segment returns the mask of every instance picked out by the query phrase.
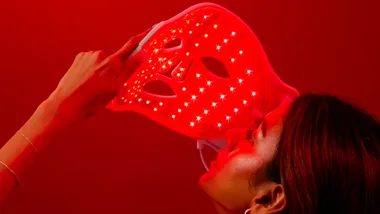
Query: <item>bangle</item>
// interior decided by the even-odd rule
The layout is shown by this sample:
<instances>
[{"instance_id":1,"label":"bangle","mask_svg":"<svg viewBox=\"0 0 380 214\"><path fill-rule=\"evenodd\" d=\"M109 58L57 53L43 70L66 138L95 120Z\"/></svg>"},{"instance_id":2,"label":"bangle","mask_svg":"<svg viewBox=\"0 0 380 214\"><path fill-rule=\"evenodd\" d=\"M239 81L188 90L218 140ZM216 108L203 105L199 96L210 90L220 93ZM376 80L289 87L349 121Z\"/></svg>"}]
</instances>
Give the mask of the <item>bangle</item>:
<instances>
[{"instance_id":1,"label":"bangle","mask_svg":"<svg viewBox=\"0 0 380 214\"><path fill-rule=\"evenodd\" d=\"M27 137L21 132L19 132L20 134L21 135L31 144L34 149L35 153L38 154L39 153L36 147L31 140Z\"/></svg>"},{"instance_id":2,"label":"bangle","mask_svg":"<svg viewBox=\"0 0 380 214\"><path fill-rule=\"evenodd\" d=\"M7 166L4 162L0 161L0 164L6 168L12 175L14 178L16 182L16 185L19 186L19 180L16 174L11 168Z\"/></svg>"}]
</instances>

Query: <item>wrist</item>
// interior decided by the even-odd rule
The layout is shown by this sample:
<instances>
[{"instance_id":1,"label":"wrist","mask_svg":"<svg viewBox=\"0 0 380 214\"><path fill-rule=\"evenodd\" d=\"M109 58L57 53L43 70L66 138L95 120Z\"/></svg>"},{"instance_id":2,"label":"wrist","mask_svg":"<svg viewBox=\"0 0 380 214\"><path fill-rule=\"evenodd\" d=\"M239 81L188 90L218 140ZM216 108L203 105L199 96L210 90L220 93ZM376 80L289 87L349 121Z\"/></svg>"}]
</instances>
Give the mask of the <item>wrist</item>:
<instances>
[{"instance_id":1,"label":"wrist","mask_svg":"<svg viewBox=\"0 0 380 214\"><path fill-rule=\"evenodd\" d=\"M53 141L71 124L75 121L65 115L60 114L60 103L50 98L41 103L30 118L0 150L0 174L4 172L4 169L9 172L0 176L9 176L7 180L2 180L2 182L7 182L10 186L12 178L9 175L11 174L14 178L16 185L21 180L26 172L37 157L39 153L43 151L46 147L49 144ZM1 199L1 193L0 195L0 201Z\"/></svg>"},{"instance_id":2,"label":"wrist","mask_svg":"<svg viewBox=\"0 0 380 214\"><path fill-rule=\"evenodd\" d=\"M57 128L62 127L68 126L71 124L76 122L80 118L79 115L78 111L77 113L78 106L72 107L73 106L66 103L70 103L67 99L62 96L59 90L60 89L56 89L46 100L41 103L37 110L41 112L42 116L50 118Z\"/></svg>"},{"instance_id":3,"label":"wrist","mask_svg":"<svg viewBox=\"0 0 380 214\"><path fill-rule=\"evenodd\" d=\"M70 125L75 122L72 118L67 115L60 112L60 106L58 101L54 100L49 97L49 99L47 99L40 104L32 115L24 125L20 128L19 132L27 138L34 143L34 145L38 151L42 151L51 141L65 130Z\"/></svg>"}]
</instances>

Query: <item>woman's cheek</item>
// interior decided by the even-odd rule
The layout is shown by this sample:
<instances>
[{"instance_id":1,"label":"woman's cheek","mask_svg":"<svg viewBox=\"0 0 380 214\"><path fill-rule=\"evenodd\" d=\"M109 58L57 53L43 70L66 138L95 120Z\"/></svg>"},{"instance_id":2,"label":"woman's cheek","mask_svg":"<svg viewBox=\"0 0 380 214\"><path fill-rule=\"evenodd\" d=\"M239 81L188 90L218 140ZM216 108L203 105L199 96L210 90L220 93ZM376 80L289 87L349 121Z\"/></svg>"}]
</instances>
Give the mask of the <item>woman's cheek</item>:
<instances>
[{"instance_id":1,"label":"woman's cheek","mask_svg":"<svg viewBox=\"0 0 380 214\"><path fill-rule=\"evenodd\" d=\"M259 170L264 164L264 159L260 156L256 154L241 154L237 155L231 154L231 158L225 166L228 170L232 174L235 176L239 176L239 177L243 176L243 178L252 176L252 174L256 174Z\"/></svg>"}]
</instances>

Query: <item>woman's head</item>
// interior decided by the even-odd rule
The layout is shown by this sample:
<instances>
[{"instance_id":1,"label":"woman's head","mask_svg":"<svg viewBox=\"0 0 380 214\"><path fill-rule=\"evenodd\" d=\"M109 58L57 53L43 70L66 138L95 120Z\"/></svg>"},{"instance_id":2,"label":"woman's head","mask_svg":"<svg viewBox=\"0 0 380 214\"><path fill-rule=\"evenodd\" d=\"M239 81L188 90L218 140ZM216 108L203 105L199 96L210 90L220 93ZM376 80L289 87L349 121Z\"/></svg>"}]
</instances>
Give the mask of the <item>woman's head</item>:
<instances>
[{"instance_id":1,"label":"woman's head","mask_svg":"<svg viewBox=\"0 0 380 214\"><path fill-rule=\"evenodd\" d=\"M334 97L329 96L307 95L296 100L289 112L278 148L277 162L281 171L281 175L287 200L287 208L292 214L319 213L380 213L380 208L378 204L380 200L380 125L372 116L354 107L350 103L343 102Z\"/></svg>"},{"instance_id":2,"label":"woman's head","mask_svg":"<svg viewBox=\"0 0 380 214\"><path fill-rule=\"evenodd\" d=\"M380 196L380 185L376 183L380 180L380 125L373 117L349 104L331 96L321 95L306 95L298 97L294 102L284 101L280 106L265 117L261 125L253 132L245 130L232 130L227 134L230 144L228 149L220 153L214 167L200 179L201 188L210 196L220 209L233 213L244 213L244 209L251 208L253 213L324 213L328 212L349 213L374 213L379 212L379 206L375 206ZM245 133L253 133L246 140Z\"/></svg>"}]
</instances>

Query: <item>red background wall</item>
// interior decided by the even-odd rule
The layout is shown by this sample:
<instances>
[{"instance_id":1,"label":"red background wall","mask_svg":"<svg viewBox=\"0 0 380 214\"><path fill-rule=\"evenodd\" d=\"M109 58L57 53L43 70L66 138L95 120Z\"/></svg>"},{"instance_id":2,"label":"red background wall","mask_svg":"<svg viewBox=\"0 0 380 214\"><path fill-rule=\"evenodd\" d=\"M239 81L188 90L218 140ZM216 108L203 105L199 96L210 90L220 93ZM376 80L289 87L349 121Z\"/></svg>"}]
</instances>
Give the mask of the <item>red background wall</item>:
<instances>
[{"instance_id":1,"label":"red background wall","mask_svg":"<svg viewBox=\"0 0 380 214\"><path fill-rule=\"evenodd\" d=\"M194 141L174 133L135 113L124 112L120 113L105 113L73 127L43 154L25 181L22 188L14 190L0 210L1 214L36 213L43 214L84 213L215 213L208 200L197 187L197 179L203 172ZM51 92L78 52L98 49L102 49L110 53L118 49L128 38L200 1L194 0L177 1L173 0L55 0L11 0L0 2L0 142L4 143L22 124L45 97ZM360 105L380 117L379 52L380 48L379 17L376 5L368 1L326 0L313 1L247 0L216 0L212 2L225 6L238 15L252 27L261 41L273 66L281 78L303 92L329 93L341 96Z\"/></svg>"}]
</instances>

